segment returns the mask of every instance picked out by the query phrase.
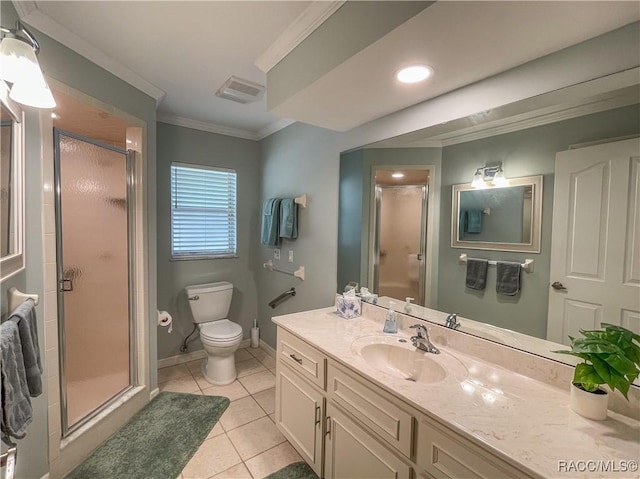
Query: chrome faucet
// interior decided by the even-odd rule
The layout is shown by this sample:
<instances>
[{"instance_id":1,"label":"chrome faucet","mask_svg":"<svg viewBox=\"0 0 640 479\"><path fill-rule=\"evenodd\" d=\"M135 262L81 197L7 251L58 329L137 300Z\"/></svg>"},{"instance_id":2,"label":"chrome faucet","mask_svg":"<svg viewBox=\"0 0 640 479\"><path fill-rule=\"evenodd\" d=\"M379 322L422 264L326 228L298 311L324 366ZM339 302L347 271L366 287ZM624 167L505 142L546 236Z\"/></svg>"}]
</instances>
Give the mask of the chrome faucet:
<instances>
[{"instance_id":1,"label":"chrome faucet","mask_svg":"<svg viewBox=\"0 0 640 479\"><path fill-rule=\"evenodd\" d=\"M421 324L415 324L409 327L416 330L416 335L410 338L412 342L413 346L420 350L430 353L435 354L440 354L439 349L434 346L430 341L429 337L428 332L425 326Z\"/></svg>"},{"instance_id":2,"label":"chrome faucet","mask_svg":"<svg viewBox=\"0 0 640 479\"><path fill-rule=\"evenodd\" d=\"M461 325L457 320L457 313L452 313L447 316L445 323L446 328L454 329L454 330L458 329Z\"/></svg>"}]
</instances>

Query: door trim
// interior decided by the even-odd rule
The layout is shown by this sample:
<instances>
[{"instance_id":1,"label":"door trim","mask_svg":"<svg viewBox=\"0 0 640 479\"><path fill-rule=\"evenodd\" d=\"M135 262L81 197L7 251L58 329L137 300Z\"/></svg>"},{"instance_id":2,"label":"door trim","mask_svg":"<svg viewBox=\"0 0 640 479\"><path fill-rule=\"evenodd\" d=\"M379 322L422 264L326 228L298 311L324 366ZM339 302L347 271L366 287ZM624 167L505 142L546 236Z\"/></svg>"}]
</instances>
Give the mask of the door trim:
<instances>
[{"instance_id":1,"label":"door trim","mask_svg":"<svg viewBox=\"0 0 640 479\"><path fill-rule=\"evenodd\" d=\"M425 236L424 266L421 270L421 275L424 274L423 289L424 306L430 308L437 308L437 281L433 281L438 276L438 265L435 254L439 247L439 240L438 235L434 234L440 218L440 203L438 198L440 181L438 166L432 164L420 165L397 165L381 164L379 165L372 165L370 175L369 202L369 217L368 238L362 242L367 244L367 256L366 260L367 268L366 280L368 285L374 285L375 248L376 228L377 223L376 214L376 194L375 173L377 169L420 169L429 171L429 180L426 191L427 212L423 232ZM404 298L395 298L401 300Z\"/></svg>"}]
</instances>

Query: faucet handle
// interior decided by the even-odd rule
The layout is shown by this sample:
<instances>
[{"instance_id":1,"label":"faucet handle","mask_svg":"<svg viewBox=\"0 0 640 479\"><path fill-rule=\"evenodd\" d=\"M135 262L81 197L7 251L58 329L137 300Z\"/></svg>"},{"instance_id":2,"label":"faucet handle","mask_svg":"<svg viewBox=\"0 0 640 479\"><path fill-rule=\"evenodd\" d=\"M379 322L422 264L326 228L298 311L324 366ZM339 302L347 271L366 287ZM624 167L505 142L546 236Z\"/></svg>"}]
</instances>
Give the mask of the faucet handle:
<instances>
[{"instance_id":1,"label":"faucet handle","mask_svg":"<svg viewBox=\"0 0 640 479\"><path fill-rule=\"evenodd\" d=\"M423 339L427 337L427 331L426 327L422 324L418 323L410 326L411 329L417 329L416 334L418 338L422 338Z\"/></svg>"}]
</instances>

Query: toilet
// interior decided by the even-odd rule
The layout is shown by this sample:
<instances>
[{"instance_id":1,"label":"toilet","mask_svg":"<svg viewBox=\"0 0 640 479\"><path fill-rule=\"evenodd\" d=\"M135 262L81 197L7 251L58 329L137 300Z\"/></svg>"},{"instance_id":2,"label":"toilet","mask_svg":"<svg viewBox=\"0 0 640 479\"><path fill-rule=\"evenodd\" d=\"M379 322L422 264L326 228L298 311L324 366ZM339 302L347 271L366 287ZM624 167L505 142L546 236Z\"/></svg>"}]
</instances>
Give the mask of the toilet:
<instances>
[{"instance_id":1,"label":"toilet","mask_svg":"<svg viewBox=\"0 0 640 479\"><path fill-rule=\"evenodd\" d=\"M228 282L216 282L187 286L185 289L194 320L199 329L200 338L207 356L201 367L204 378L213 385L224 385L232 383L236 378L235 358L234 354L242 341L243 333L241 326L227 319L233 292L233 284Z\"/></svg>"}]
</instances>

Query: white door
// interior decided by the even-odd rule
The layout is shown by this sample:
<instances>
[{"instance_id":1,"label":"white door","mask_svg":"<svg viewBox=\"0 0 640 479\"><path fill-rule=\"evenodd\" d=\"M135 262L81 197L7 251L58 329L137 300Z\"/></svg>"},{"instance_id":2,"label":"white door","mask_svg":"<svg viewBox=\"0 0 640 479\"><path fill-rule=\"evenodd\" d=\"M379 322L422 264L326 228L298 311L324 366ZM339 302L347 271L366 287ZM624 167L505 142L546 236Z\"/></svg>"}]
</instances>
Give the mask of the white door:
<instances>
[{"instance_id":1,"label":"white door","mask_svg":"<svg viewBox=\"0 0 640 479\"><path fill-rule=\"evenodd\" d=\"M578 335L578 329L598 329L601 322L618 324L640 334L640 139L631 139L558 153L556 157L550 276L550 288L547 337L550 341L568 344L568 335Z\"/></svg>"}]
</instances>

